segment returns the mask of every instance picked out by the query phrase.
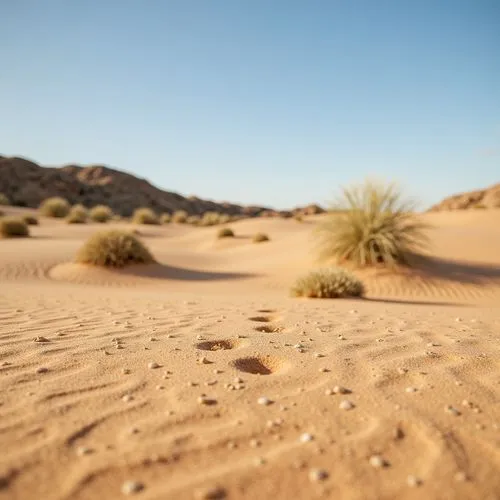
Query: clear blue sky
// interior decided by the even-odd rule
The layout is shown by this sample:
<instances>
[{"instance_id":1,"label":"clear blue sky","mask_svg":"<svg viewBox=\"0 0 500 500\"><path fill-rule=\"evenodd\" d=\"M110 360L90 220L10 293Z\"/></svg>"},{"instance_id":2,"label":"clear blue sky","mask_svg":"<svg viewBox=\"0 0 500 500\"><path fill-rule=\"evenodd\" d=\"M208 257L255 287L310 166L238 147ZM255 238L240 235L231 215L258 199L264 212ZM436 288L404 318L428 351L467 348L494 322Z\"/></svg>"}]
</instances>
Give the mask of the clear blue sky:
<instances>
[{"instance_id":1,"label":"clear blue sky","mask_svg":"<svg viewBox=\"0 0 500 500\"><path fill-rule=\"evenodd\" d=\"M0 0L0 154L25 156L43 164L102 163L146 177L161 188L211 199L268 205L280 208L330 200L339 186L372 175L400 181L426 205L452 193L500 182L500 0L492 0L104 0Z\"/></svg>"}]
</instances>

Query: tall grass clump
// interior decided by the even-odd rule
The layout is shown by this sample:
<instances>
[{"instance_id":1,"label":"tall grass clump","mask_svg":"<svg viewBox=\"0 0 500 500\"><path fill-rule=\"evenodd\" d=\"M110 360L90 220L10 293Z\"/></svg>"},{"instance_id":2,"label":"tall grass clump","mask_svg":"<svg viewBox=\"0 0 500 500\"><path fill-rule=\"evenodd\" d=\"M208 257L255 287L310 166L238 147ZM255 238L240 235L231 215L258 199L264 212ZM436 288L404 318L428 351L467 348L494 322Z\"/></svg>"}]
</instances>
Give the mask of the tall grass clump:
<instances>
[{"instance_id":1,"label":"tall grass clump","mask_svg":"<svg viewBox=\"0 0 500 500\"><path fill-rule=\"evenodd\" d=\"M160 217L160 223L163 224L169 224L172 220L172 216L168 213L163 213Z\"/></svg>"},{"instance_id":2,"label":"tall grass clump","mask_svg":"<svg viewBox=\"0 0 500 500\"><path fill-rule=\"evenodd\" d=\"M232 229L225 227L227 228L222 228L218 231L217 236L217 238L221 239L222 238L234 237L235 235Z\"/></svg>"},{"instance_id":3,"label":"tall grass clump","mask_svg":"<svg viewBox=\"0 0 500 500\"><path fill-rule=\"evenodd\" d=\"M88 214L87 210L82 204L78 204L71 207L70 211L66 218L67 223L74 224L79 224L86 223Z\"/></svg>"},{"instance_id":4,"label":"tall grass clump","mask_svg":"<svg viewBox=\"0 0 500 500\"><path fill-rule=\"evenodd\" d=\"M113 216L113 212L109 206L103 205L97 205L89 210L88 215L90 220L94 222L101 223L107 223Z\"/></svg>"},{"instance_id":5,"label":"tall grass clump","mask_svg":"<svg viewBox=\"0 0 500 500\"><path fill-rule=\"evenodd\" d=\"M265 233L256 233L253 238L253 242L256 243L266 242L270 240L269 236Z\"/></svg>"},{"instance_id":6,"label":"tall grass clump","mask_svg":"<svg viewBox=\"0 0 500 500\"><path fill-rule=\"evenodd\" d=\"M5 194L1 193L0 194L0 206L6 206L11 204L9 199Z\"/></svg>"},{"instance_id":7,"label":"tall grass clump","mask_svg":"<svg viewBox=\"0 0 500 500\"><path fill-rule=\"evenodd\" d=\"M152 209L148 208L139 208L134 211L132 218L132 222L136 224L158 225L160 222L156 214Z\"/></svg>"},{"instance_id":8,"label":"tall grass clump","mask_svg":"<svg viewBox=\"0 0 500 500\"><path fill-rule=\"evenodd\" d=\"M28 226L24 220L19 217L15 217L8 216L0 218L0 238L5 238L28 237L29 235L29 231Z\"/></svg>"},{"instance_id":9,"label":"tall grass clump","mask_svg":"<svg viewBox=\"0 0 500 500\"><path fill-rule=\"evenodd\" d=\"M117 230L100 231L95 234L85 243L76 256L76 262L98 266L114 268L122 268L134 264L146 264L153 263L154 259L147 248L135 235L130 232Z\"/></svg>"},{"instance_id":10,"label":"tall grass clump","mask_svg":"<svg viewBox=\"0 0 500 500\"><path fill-rule=\"evenodd\" d=\"M336 258L338 262L351 262L359 266L382 264L390 267L400 264L408 264L410 255L426 248L429 242L425 232L427 225L420 221L414 213L416 203L404 197L401 190L394 184L387 184L368 181L362 184L343 189L339 199L328 218L319 228L320 244L320 257L325 258Z\"/></svg>"},{"instance_id":11,"label":"tall grass clump","mask_svg":"<svg viewBox=\"0 0 500 500\"><path fill-rule=\"evenodd\" d=\"M40 206L39 209L42 215L49 217L58 218L63 218L67 216L70 210L70 206L69 202L65 199L61 197L52 197L43 201Z\"/></svg>"},{"instance_id":12,"label":"tall grass clump","mask_svg":"<svg viewBox=\"0 0 500 500\"><path fill-rule=\"evenodd\" d=\"M187 218L186 223L194 226L198 226L201 225L201 219L199 215L192 215Z\"/></svg>"},{"instance_id":13,"label":"tall grass clump","mask_svg":"<svg viewBox=\"0 0 500 500\"><path fill-rule=\"evenodd\" d=\"M333 298L356 297L363 296L365 291L363 283L354 275L342 268L335 267L331 268L326 268L313 271L297 280L291 291L292 296L314 298Z\"/></svg>"},{"instance_id":14,"label":"tall grass clump","mask_svg":"<svg viewBox=\"0 0 500 500\"><path fill-rule=\"evenodd\" d=\"M172 217L172 222L179 223L181 223L182 224L187 222L188 215L186 211L182 210L175 211Z\"/></svg>"}]
</instances>

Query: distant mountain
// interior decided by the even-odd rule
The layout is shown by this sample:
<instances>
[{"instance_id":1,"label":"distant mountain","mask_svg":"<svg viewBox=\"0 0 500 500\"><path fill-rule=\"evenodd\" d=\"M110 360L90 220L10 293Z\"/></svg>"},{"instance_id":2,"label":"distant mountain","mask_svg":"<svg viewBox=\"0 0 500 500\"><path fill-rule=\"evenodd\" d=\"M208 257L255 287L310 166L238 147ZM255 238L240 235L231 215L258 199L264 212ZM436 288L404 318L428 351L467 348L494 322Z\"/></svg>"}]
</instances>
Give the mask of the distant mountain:
<instances>
[{"instance_id":1,"label":"distant mountain","mask_svg":"<svg viewBox=\"0 0 500 500\"><path fill-rule=\"evenodd\" d=\"M467 192L454 195L446 198L439 203L431 207L428 211L439 211L456 210L490 208L500 207L500 183L485 189Z\"/></svg>"},{"instance_id":2,"label":"distant mountain","mask_svg":"<svg viewBox=\"0 0 500 500\"><path fill-rule=\"evenodd\" d=\"M223 202L219 203L194 197L185 197L178 194L159 189L146 180L102 165L83 166L75 165L68 165L60 167L43 167L24 158L0 156L0 193L4 193L14 205L37 208L43 199L53 196L60 196L65 198L72 204L80 203L88 207L100 204L108 205L116 213L128 217L138 207L149 207L160 213L184 209L190 214L200 214L210 210L233 215L255 216L270 210L268 207L246 206Z\"/></svg>"}]
</instances>

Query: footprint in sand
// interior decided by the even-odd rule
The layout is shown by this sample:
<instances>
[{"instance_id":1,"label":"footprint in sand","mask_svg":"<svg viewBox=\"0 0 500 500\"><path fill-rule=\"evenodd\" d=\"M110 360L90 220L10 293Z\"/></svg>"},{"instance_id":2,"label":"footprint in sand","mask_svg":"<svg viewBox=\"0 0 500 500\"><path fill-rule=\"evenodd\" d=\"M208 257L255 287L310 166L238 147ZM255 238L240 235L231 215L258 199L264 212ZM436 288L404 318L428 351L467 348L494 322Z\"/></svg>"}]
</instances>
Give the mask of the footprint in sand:
<instances>
[{"instance_id":1,"label":"footprint in sand","mask_svg":"<svg viewBox=\"0 0 500 500\"><path fill-rule=\"evenodd\" d=\"M241 341L234 339L220 339L218 340L204 341L197 344L196 343L196 347L201 350L215 351L224 350L228 350L233 349L239 347L242 343Z\"/></svg>"},{"instance_id":2,"label":"footprint in sand","mask_svg":"<svg viewBox=\"0 0 500 500\"><path fill-rule=\"evenodd\" d=\"M234 360L231 364L240 371L251 374L260 375L270 375L275 374L285 369L287 365L287 363L281 359L270 356L256 356L252 357L247 357Z\"/></svg>"}]
</instances>

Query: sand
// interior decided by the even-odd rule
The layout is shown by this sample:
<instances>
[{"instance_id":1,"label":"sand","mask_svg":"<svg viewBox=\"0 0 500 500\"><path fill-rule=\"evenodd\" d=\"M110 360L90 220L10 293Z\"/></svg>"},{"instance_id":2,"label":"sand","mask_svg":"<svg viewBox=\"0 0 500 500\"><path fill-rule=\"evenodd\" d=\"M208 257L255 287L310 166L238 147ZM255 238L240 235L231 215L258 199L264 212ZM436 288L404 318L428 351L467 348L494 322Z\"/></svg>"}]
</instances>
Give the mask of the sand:
<instances>
[{"instance_id":1,"label":"sand","mask_svg":"<svg viewBox=\"0 0 500 500\"><path fill-rule=\"evenodd\" d=\"M500 499L500 249L499 210L425 214L433 226L431 255L421 271L397 275L370 271L357 273L366 282L368 297L363 300L310 300L289 298L288 290L298 276L316 266L312 230L320 217L309 217L303 224L292 220L247 220L232 224L236 239L216 241L217 228L192 228L183 226L137 227L143 239L160 263L115 273L71 263L82 242L102 225L76 226L42 218L29 239L0 240L0 498L29 500L117 498L164 499L222 498L235 499ZM251 239L256 232L267 232L272 241L255 245ZM26 213L30 210L9 208L8 213ZM122 222L109 227L131 227Z\"/></svg>"}]
</instances>

